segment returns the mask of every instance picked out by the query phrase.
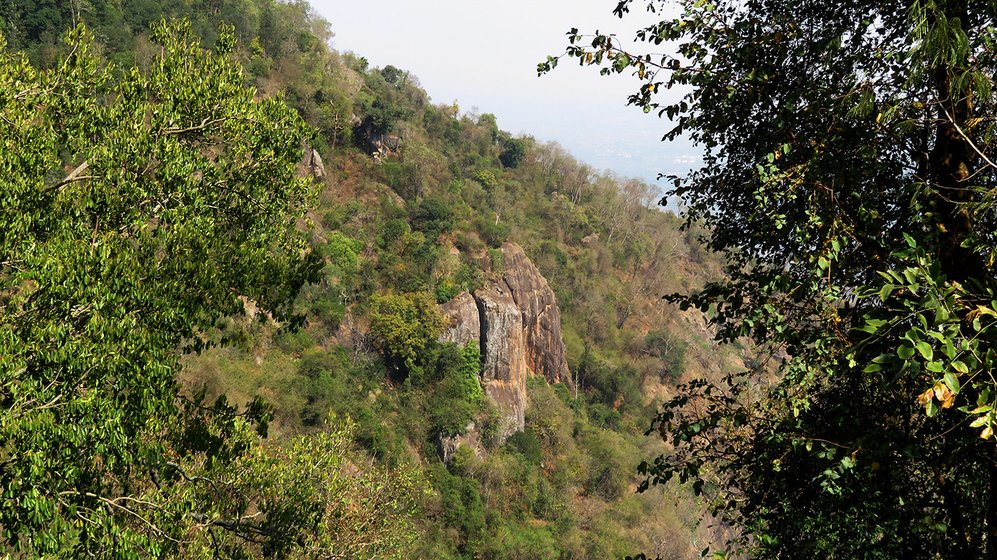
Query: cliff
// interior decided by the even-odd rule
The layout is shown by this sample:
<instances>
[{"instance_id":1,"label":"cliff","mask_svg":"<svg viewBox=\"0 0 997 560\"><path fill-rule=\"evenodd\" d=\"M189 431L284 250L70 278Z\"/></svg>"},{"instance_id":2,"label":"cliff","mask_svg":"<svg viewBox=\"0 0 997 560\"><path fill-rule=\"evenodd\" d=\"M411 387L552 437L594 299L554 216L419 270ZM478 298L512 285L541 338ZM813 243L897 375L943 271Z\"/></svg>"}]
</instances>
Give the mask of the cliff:
<instances>
[{"instance_id":1,"label":"cliff","mask_svg":"<svg viewBox=\"0 0 997 560\"><path fill-rule=\"evenodd\" d=\"M525 356L527 367L536 375L542 375L550 383L562 382L570 386L572 384L566 360L566 352L561 333L561 319L555 296L547 281L519 245L507 243L502 246L505 263L503 278L520 312L525 340Z\"/></svg>"},{"instance_id":2,"label":"cliff","mask_svg":"<svg viewBox=\"0 0 997 560\"><path fill-rule=\"evenodd\" d=\"M525 422L527 374L541 375L551 383L571 383L561 331L560 315L554 294L546 280L518 245L508 243L501 246L506 264L500 278L494 279L472 293L464 292L439 307L449 324L441 336L442 340L459 344L475 341L479 344L482 358L481 382L485 392L501 413L503 421L499 431L501 440L524 428Z\"/></svg>"}]
</instances>

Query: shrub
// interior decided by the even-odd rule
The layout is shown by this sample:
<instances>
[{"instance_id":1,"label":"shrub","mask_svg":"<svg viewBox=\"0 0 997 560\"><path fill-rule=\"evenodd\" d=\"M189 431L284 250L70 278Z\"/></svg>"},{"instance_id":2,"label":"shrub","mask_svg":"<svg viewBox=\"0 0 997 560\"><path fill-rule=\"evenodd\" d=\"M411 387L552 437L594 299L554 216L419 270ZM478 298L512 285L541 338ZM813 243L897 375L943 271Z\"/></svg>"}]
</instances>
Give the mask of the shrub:
<instances>
[{"instance_id":1,"label":"shrub","mask_svg":"<svg viewBox=\"0 0 997 560\"><path fill-rule=\"evenodd\" d=\"M660 374L662 380L668 378L674 381L678 379L684 371L686 354L688 347L686 342L676 337L666 329L657 329L649 332L644 339L644 352L661 360L663 368Z\"/></svg>"},{"instance_id":2,"label":"shrub","mask_svg":"<svg viewBox=\"0 0 997 560\"><path fill-rule=\"evenodd\" d=\"M481 366L479 349L472 341L458 350L457 345L446 345L439 355L437 366L441 379L435 391L432 415L435 430L443 435L452 436L463 432L468 424L481 412L485 400L485 396L479 380Z\"/></svg>"},{"instance_id":3,"label":"shrub","mask_svg":"<svg viewBox=\"0 0 997 560\"><path fill-rule=\"evenodd\" d=\"M483 218L478 221L478 228L480 235L487 245L494 248L501 246L501 244L507 241L511 232L511 228L508 224L496 221L492 219Z\"/></svg>"},{"instance_id":4,"label":"shrub","mask_svg":"<svg viewBox=\"0 0 997 560\"><path fill-rule=\"evenodd\" d=\"M434 345L444 326L444 320L437 309L434 298L426 292L376 295L371 298L370 311L371 333L379 347L396 366L404 366L405 370L410 370L424 362L429 349Z\"/></svg>"},{"instance_id":5,"label":"shrub","mask_svg":"<svg viewBox=\"0 0 997 560\"><path fill-rule=\"evenodd\" d=\"M519 166L526 154L526 144L523 139L509 138L504 141L503 146L503 151L499 154L499 159L503 166L507 168L515 168Z\"/></svg>"},{"instance_id":6,"label":"shrub","mask_svg":"<svg viewBox=\"0 0 997 560\"><path fill-rule=\"evenodd\" d=\"M509 437L506 442L506 446L513 451L522 455L527 462L534 465L539 465L542 461L542 448L536 434L529 430L518 432Z\"/></svg>"},{"instance_id":7,"label":"shrub","mask_svg":"<svg viewBox=\"0 0 997 560\"><path fill-rule=\"evenodd\" d=\"M423 199L417 207L412 211L412 221L414 228L425 233L427 239L437 239L441 233L453 230L455 220L453 211L450 206L438 197L430 196Z\"/></svg>"},{"instance_id":8,"label":"shrub","mask_svg":"<svg viewBox=\"0 0 997 560\"><path fill-rule=\"evenodd\" d=\"M487 169L483 169L476 172L472 178L487 189L492 189L498 185L498 180L493 172Z\"/></svg>"}]
</instances>

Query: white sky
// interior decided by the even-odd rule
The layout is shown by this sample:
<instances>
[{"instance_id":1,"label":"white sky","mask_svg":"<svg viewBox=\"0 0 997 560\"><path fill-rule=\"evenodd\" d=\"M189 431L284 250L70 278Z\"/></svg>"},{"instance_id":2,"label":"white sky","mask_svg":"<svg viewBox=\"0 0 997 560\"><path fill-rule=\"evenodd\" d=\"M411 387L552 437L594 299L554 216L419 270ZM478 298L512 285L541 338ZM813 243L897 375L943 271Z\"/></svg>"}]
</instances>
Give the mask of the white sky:
<instances>
[{"instance_id":1,"label":"white sky","mask_svg":"<svg viewBox=\"0 0 997 560\"><path fill-rule=\"evenodd\" d=\"M698 158L698 152L685 142L665 143L659 141L670 123L626 104L626 96L638 86L636 78L617 75L603 78L595 67L579 68L574 60L564 59L554 72L538 79L535 66L549 55L562 53L567 43L565 33L573 26L584 32L613 32L629 40L641 22L654 21L637 12L621 21L612 14L617 0L310 0L316 11L331 22L334 48L366 57L373 66L393 65L414 74L436 104L457 101L462 110L495 113L500 127L514 134L530 134L542 141L555 140L580 159L600 169L654 181L659 173L682 173Z\"/></svg>"}]
</instances>

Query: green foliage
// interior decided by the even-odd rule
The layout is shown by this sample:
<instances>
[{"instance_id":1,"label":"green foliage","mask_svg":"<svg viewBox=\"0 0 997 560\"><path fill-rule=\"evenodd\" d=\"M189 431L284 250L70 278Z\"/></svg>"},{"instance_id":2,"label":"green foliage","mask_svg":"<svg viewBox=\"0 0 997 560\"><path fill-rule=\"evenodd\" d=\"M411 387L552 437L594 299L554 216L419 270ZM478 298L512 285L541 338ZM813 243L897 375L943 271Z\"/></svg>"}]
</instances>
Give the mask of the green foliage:
<instances>
[{"instance_id":1,"label":"green foliage","mask_svg":"<svg viewBox=\"0 0 997 560\"><path fill-rule=\"evenodd\" d=\"M476 172L473 178L479 183L487 189L492 189L498 185L498 180L493 172L487 169L483 169Z\"/></svg>"},{"instance_id":2,"label":"green foliage","mask_svg":"<svg viewBox=\"0 0 997 560\"><path fill-rule=\"evenodd\" d=\"M211 474L219 480L234 481L219 484L207 479L189 499L213 505L213 515L198 520L220 530L201 531L194 540L185 542L183 554L188 557L211 557L223 552L233 557L297 557L315 554L326 556L344 554L354 557L403 558L416 535L411 521L421 484L416 472L410 469L389 470L369 463L352 446L354 425L348 420L336 423L318 434L298 437L279 447L256 447L232 464ZM261 542L260 535L272 536Z\"/></svg>"},{"instance_id":3,"label":"green foliage","mask_svg":"<svg viewBox=\"0 0 997 560\"><path fill-rule=\"evenodd\" d=\"M454 212L446 202L434 195L423 199L412 213L412 222L414 228L425 233L427 239L437 239L441 233L450 232L455 224Z\"/></svg>"},{"instance_id":4,"label":"green foliage","mask_svg":"<svg viewBox=\"0 0 997 560\"><path fill-rule=\"evenodd\" d=\"M433 390L434 400L431 413L435 431L446 436L452 436L465 432L468 425L473 422L482 410L485 402L485 396L479 380L481 368L481 354L476 344L470 342L462 348L450 344L445 347L437 359L437 375L441 378L438 384Z\"/></svg>"},{"instance_id":5,"label":"green foliage","mask_svg":"<svg viewBox=\"0 0 997 560\"><path fill-rule=\"evenodd\" d=\"M688 344L665 329L656 329L647 333L643 341L642 352L661 359L663 368L658 375L662 377L667 377L673 380L679 379L685 368L685 360L688 349Z\"/></svg>"},{"instance_id":6,"label":"green foliage","mask_svg":"<svg viewBox=\"0 0 997 560\"><path fill-rule=\"evenodd\" d=\"M382 351L398 365L410 373L424 363L428 349L434 345L444 326L444 320L437 309L434 297L424 292L376 295L371 298L370 309L371 332Z\"/></svg>"},{"instance_id":7,"label":"green foliage","mask_svg":"<svg viewBox=\"0 0 997 560\"><path fill-rule=\"evenodd\" d=\"M542 452L540 443L534 433L530 431L524 431L513 434L506 442L506 446L518 453L522 455L525 460L535 465L539 465L542 460Z\"/></svg>"},{"instance_id":8,"label":"green foliage","mask_svg":"<svg viewBox=\"0 0 997 560\"><path fill-rule=\"evenodd\" d=\"M347 304L354 299L359 288L360 280L359 276L361 260L359 254L363 248L359 240L353 239L337 231L328 234L326 242L315 250L323 258L325 264L319 274L318 282L304 286L299 295L297 305L299 309L303 308L310 318L323 323L331 329L337 328L345 314ZM294 333L290 337L304 337L303 333ZM285 338L285 342L290 343L290 339Z\"/></svg>"},{"instance_id":9,"label":"green foliage","mask_svg":"<svg viewBox=\"0 0 997 560\"><path fill-rule=\"evenodd\" d=\"M330 525L317 524L323 473L303 473L307 459L288 452L296 434L319 434L329 413L356 419L347 437L376 459L334 446L326 448L349 475L389 478L396 472L382 468L414 462L427 471L436 470L439 436L475 428L448 467L453 475L444 511L439 491L417 492L419 513L358 499L351 489L341 490L347 500L410 519L418 526L419 542L401 545L408 557L615 557L657 537L654 499L600 490L590 477L591 432L610 427L628 442L644 431L628 398L616 409L608 392L547 387L541 378L530 380L526 454L499 445L500 414L486 397L477 378L480 356L432 341L416 351L416 367L408 371L402 359L371 353L369 293L428 292L441 302L503 274L502 242L520 242L557 293L573 367L587 344L598 351L604 366L599 386L613 388L615 375L663 370L661 357L646 353L633 332L603 324L628 301L637 304L630 324L643 325L662 316L657 296L675 281L696 285L710 270L687 259L690 251L675 219L628 195L630 182L591 171L557 146L523 139L524 156L514 166L501 158L512 137L498 128L495 115L462 115L456 103L432 106L414 78L395 68L372 69L364 58L327 49L331 28L302 1L238 0L184 2L169 0L39 2L0 1L0 18L12 44L47 69L67 50L57 38L75 11L90 24L110 60L155 70L159 47L148 42L147 24L162 15L190 17L192 34L215 43L219 19L234 24L239 43L222 45L247 64L247 73L232 85L254 83L261 98L276 90L317 133L301 136L324 157L328 186L305 219L278 215L273 222L289 228L315 220L308 249L298 243L285 253L288 260L306 255L322 268L290 306L291 287L278 307L236 285L211 303L241 294L234 312L257 309L252 320L239 316L212 321L183 342L220 341L239 346L185 356L177 387L206 387L166 421L168 435L150 426L145 439L161 443L182 471L154 462L132 462L128 477L107 482L125 506L133 496L161 506L168 500L137 494L156 485L218 504L217 511L188 500L183 506L134 510L170 532L161 535L122 509L113 519L134 522L129 530L147 535L147 556L180 554L170 535L184 541L184 555L245 557L306 555L299 547L320 540ZM245 512L247 517L264 507L243 500L273 503L271 532L243 543L221 512ZM228 478L231 473L280 472L286 461L302 488L278 489L267 480ZM261 291L276 296L286 279L254 257L245 264L260 277ZM677 249L660 257L683 274L655 283L653 242ZM78 164L65 149L45 179L52 185ZM123 325L119 355L123 362L144 334ZM24 38L22 19L51 8L36 36ZM233 160L192 131L186 139L227 164ZM217 498L196 476L227 483L239 493ZM117 369L133 376L136 388L150 376L135 363ZM75 527L38 536L72 545ZM79 228L80 248L88 247L98 218ZM471 522L451 514L451 504L476 501L468 510ZM72 115L71 99L84 105L94 90L61 98ZM188 197L162 199L162 209L198 202ZM702 345L690 346L690 369L703 362ZM257 429L266 428L277 442L260 449ZM610 444L608 453L637 456L635 447ZM242 206L201 207L201 211L236 214ZM667 542L691 542L690 523ZM171 258L173 246L165 245L147 254ZM356 551L352 556L391 556L390 551ZM386 374L394 366L410 373L404 379ZM111 405L89 418L117 415ZM265 519L260 513L242 525L244 530ZM160 316L140 307L133 318ZM679 494L684 512L698 507ZM79 510L59 513L72 522L79 518ZM116 509L93 498L83 505ZM124 231L121 245L140 245ZM128 73L112 69L109 84ZM263 407L255 395L264 395L274 408ZM206 530L225 548L215 551ZM580 241L595 232L601 235L594 243ZM112 103L115 95L100 95L100 103ZM235 468L249 457L254 468ZM51 556L77 556L66 548ZM383 192L385 183L404 199ZM96 394L116 394L106 385ZM484 450L471 451L478 437ZM94 464L104 469L99 449ZM113 553L94 548L99 558Z\"/></svg>"},{"instance_id":10,"label":"green foliage","mask_svg":"<svg viewBox=\"0 0 997 560\"><path fill-rule=\"evenodd\" d=\"M508 241L511 233L511 225L493 219L483 218L478 223L478 228L481 236L488 246L494 248L500 247L502 243Z\"/></svg>"},{"instance_id":11,"label":"green foliage","mask_svg":"<svg viewBox=\"0 0 997 560\"><path fill-rule=\"evenodd\" d=\"M997 108L993 95L995 6L957 1L781 3L700 2L684 1L675 16L638 31L640 41L675 44L677 56L626 52L613 36L570 33L566 54L583 64L602 64L604 74L633 72L642 83L630 101L675 123L665 138L687 137L705 148L704 167L676 182L673 192L684 200L688 225L706 227L706 247L726 255L727 279L671 301L710 313L719 342L751 337L773 356L780 375L769 376L763 361L750 360L749 371L690 383L656 416L654 427L676 451L640 467L649 485L676 477L707 497L715 514L740 528L731 548L758 558L960 558L993 556L997 550L993 432L997 400L992 371L997 330L993 191L997 170L992 162L997 130L988 123ZM681 100L658 98L658 91L689 91ZM622 1L615 10L620 17L629 11L631 2ZM539 66L542 73L558 63L553 56Z\"/></svg>"},{"instance_id":12,"label":"green foliage","mask_svg":"<svg viewBox=\"0 0 997 560\"><path fill-rule=\"evenodd\" d=\"M441 502L440 507L443 520L448 526L456 528L460 533L459 542L462 548L479 538L485 527L485 511L477 485L472 479L451 475L441 464L429 469L429 479L434 488L439 492Z\"/></svg>"},{"instance_id":13,"label":"green foliage","mask_svg":"<svg viewBox=\"0 0 997 560\"><path fill-rule=\"evenodd\" d=\"M503 143L503 148L499 156L499 159L504 167L513 169L519 166L526 154L526 144L523 139L513 138L508 138Z\"/></svg>"},{"instance_id":14,"label":"green foliage","mask_svg":"<svg viewBox=\"0 0 997 560\"><path fill-rule=\"evenodd\" d=\"M289 317L292 294L316 270L310 259L301 260L304 240L294 225L312 199L312 187L294 174L308 132L296 113L277 99L257 101L230 54L235 37L223 28L213 53L201 49L184 24L155 26L152 37L163 50L146 73L133 68L113 82L111 69L95 56L91 35L81 26L67 36L71 53L49 71L35 70L22 55L0 52L0 90L12 93L0 100L0 117L6 124L0 152L5 187L0 198L0 284L4 295L0 326L0 368L7 406L0 420L0 436L7 459L0 475L0 521L4 541L24 555L162 556L172 550L186 531L203 532L207 526L193 523L198 516L209 515L211 503L162 495L153 473L167 469L172 457L187 461L184 449L195 450L210 469L238 459L247 446L234 423L235 410L220 399L198 423L183 420L192 410L178 407L177 350L217 343L209 334L222 316L242 313L245 297L280 320ZM192 478L176 477L171 492L198 492ZM244 414L265 423L255 400ZM218 425L217 433L197 428Z\"/></svg>"}]
</instances>

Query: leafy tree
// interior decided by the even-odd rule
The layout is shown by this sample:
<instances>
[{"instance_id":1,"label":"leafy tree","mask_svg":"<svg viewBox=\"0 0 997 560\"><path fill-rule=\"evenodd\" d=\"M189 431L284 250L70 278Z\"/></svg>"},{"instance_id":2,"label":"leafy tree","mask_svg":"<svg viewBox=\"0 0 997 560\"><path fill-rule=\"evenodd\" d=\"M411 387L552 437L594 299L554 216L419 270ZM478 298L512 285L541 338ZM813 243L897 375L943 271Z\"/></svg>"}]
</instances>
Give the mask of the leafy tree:
<instances>
[{"instance_id":1,"label":"leafy tree","mask_svg":"<svg viewBox=\"0 0 997 560\"><path fill-rule=\"evenodd\" d=\"M380 70L381 75L388 84L395 85L400 85L400 82L403 82L407 75L407 73L390 64Z\"/></svg>"},{"instance_id":2,"label":"leafy tree","mask_svg":"<svg viewBox=\"0 0 997 560\"><path fill-rule=\"evenodd\" d=\"M444 320L437 309L434 297L424 292L409 292L411 293L378 295L371 298L371 309L370 313L371 333L386 355L409 372L419 368L425 361L428 356L428 351L435 343L444 326Z\"/></svg>"},{"instance_id":3,"label":"leafy tree","mask_svg":"<svg viewBox=\"0 0 997 560\"><path fill-rule=\"evenodd\" d=\"M517 168L522 161L526 154L526 143L523 139L517 138L508 138L503 143L503 149L499 156L499 159L504 167L512 169Z\"/></svg>"},{"instance_id":4,"label":"leafy tree","mask_svg":"<svg viewBox=\"0 0 997 560\"><path fill-rule=\"evenodd\" d=\"M423 199L412 211L412 220L414 228L425 233L427 238L435 240L441 234L452 230L456 221L452 208L443 200L438 197L432 196Z\"/></svg>"},{"instance_id":5,"label":"leafy tree","mask_svg":"<svg viewBox=\"0 0 997 560\"><path fill-rule=\"evenodd\" d=\"M666 139L688 136L705 150L703 168L674 183L690 226L701 223L708 228L708 247L727 256L727 279L673 300L711 312L719 341L749 336L772 350L780 375L767 384L764 365L738 375L692 383L655 418L655 426L676 451L642 467L649 485L677 476L710 497L713 511L741 529L737 542L759 558L997 558L997 450L994 445L997 398L992 372L997 361L997 281L995 277L994 144L995 5L965 0L820 2L688 0L676 11L658 1L636 2L655 12L679 14L637 31L636 38L675 54L627 53L612 36L584 37L573 29L565 56L603 67L602 74L632 72L642 83L630 102L674 121ZM622 0L614 12L622 18L634 2ZM658 96L671 88L684 93L679 100ZM551 56L538 70L547 71L559 61Z\"/></svg>"},{"instance_id":6,"label":"leafy tree","mask_svg":"<svg viewBox=\"0 0 997 560\"><path fill-rule=\"evenodd\" d=\"M348 420L344 422L329 422L326 431L313 435L296 437L287 444L270 448L259 446L219 473L219 479L234 482L202 486L195 500L215 504L218 518L214 525L222 527L223 521L236 520L230 531L203 531L194 541L184 544L186 557L218 557L219 551L244 553L244 558L328 557L403 558L416 536L412 521L421 481L412 469L389 470L367 460L352 445L356 426ZM279 537L261 541L257 536L262 532L273 533ZM257 508L266 516L261 520L249 508Z\"/></svg>"},{"instance_id":7,"label":"leafy tree","mask_svg":"<svg viewBox=\"0 0 997 560\"><path fill-rule=\"evenodd\" d=\"M257 100L230 55L235 38L224 28L213 53L201 49L183 24L160 24L152 32L162 52L145 73L133 68L114 81L114 71L95 56L92 38L83 27L68 34L69 54L51 70L37 71L23 56L0 49L0 171L5 184L0 195L0 363L0 449L0 546L23 556L158 557L178 548L191 533L226 527L214 521L211 503L179 497L200 491L198 476L238 458L253 440L245 436L253 420L264 433L268 412L258 400L241 413L221 399L211 407L181 398L175 378L181 353L219 342L212 334L221 317L242 314L246 298L279 319L288 319L293 293L316 270L295 224L314 196L309 182L294 175L308 131L294 111L277 99ZM265 529L254 537L265 542L277 534Z\"/></svg>"},{"instance_id":8,"label":"leafy tree","mask_svg":"<svg viewBox=\"0 0 997 560\"><path fill-rule=\"evenodd\" d=\"M443 377L433 390L435 398L431 413L435 427L440 433L449 436L463 433L470 422L474 421L477 414L482 410L485 403L485 395L480 382L481 360L480 350L474 342L468 342L463 348L453 345L445 346L438 359L437 369Z\"/></svg>"}]
</instances>

